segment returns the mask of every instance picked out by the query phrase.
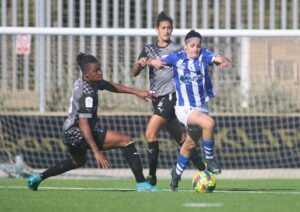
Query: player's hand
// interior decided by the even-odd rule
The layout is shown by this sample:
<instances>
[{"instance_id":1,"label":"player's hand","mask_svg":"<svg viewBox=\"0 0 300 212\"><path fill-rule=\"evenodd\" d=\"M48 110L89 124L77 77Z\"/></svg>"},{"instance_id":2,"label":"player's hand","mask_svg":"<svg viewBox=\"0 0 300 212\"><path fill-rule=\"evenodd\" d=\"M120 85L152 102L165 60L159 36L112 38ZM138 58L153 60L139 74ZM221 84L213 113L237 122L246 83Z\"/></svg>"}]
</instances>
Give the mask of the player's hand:
<instances>
[{"instance_id":1,"label":"player's hand","mask_svg":"<svg viewBox=\"0 0 300 212\"><path fill-rule=\"evenodd\" d=\"M108 168L110 166L109 162L103 154L99 151L95 152L94 153L94 154L98 167L103 168Z\"/></svg>"},{"instance_id":2,"label":"player's hand","mask_svg":"<svg viewBox=\"0 0 300 212\"><path fill-rule=\"evenodd\" d=\"M146 90L141 90L143 91L138 91L136 95L140 98L144 100L144 101L153 100L154 97L153 94L154 96L153 92Z\"/></svg>"},{"instance_id":3,"label":"player's hand","mask_svg":"<svg viewBox=\"0 0 300 212\"><path fill-rule=\"evenodd\" d=\"M166 65L161 59L157 58L151 58L153 59L148 59L148 64L152 66L156 69L161 69L165 67Z\"/></svg>"},{"instance_id":4,"label":"player's hand","mask_svg":"<svg viewBox=\"0 0 300 212\"><path fill-rule=\"evenodd\" d=\"M225 57L222 57L221 59L221 63L219 65L220 69L223 70L228 67L231 66L231 63L229 59Z\"/></svg>"},{"instance_id":5,"label":"player's hand","mask_svg":"<svg viewBox=\"0 0 300 212\"><path fill-rule=\"evenodd\" d=\"M145 57L141 57L143 58L140 58L137 62L138 65L144 68L147 64L147 58Z\"/></svg>"}]
</instances>

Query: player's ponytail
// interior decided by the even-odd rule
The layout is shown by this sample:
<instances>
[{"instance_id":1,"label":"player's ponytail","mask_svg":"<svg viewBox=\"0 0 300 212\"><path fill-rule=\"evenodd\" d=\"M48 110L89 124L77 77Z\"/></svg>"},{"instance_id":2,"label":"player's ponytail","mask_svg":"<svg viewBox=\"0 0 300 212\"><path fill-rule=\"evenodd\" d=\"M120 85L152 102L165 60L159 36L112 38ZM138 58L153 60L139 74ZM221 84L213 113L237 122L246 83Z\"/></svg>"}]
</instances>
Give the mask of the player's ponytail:
<instances>
[{"instance_id":1,"label":"player's ponytail","mask_svg":"<svg viewBox=\"0 0 300 212\"><path fill-rule=\"evenodd\" d=\"M77 61L77 63L80 67L82 72L84 72L86 69L88 64L91 63L98 63L98 62L97 58L92 55L89 55L81 52L81 53L78 54L76 59Z\"/></svg>"},{"instance_id":2,"label":"player's ponytail","mask_svg":"<svg viewBox=\"0 0 300 212\"><path fill-rule=\"evenodd\" d=\"M158 16L157 21L156 27L160 27L159 26L162 21L168 21L171 25L172 29L173 27L173 21L171 17L167 15L166 14L164 11L161 11Z\"/></svg>"}]
</instances>

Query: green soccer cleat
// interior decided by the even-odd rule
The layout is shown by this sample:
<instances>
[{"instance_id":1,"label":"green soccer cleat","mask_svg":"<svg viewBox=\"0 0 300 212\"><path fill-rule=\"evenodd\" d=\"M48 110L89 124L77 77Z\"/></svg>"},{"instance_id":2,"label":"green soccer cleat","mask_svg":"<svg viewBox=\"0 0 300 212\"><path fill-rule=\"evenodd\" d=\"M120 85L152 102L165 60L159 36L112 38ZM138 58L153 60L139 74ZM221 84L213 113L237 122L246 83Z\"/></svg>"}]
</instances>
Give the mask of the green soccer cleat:
<instances>
[{"instance_id":1,"label":"green soccer cleat","mask_svg":"<svg viewBox=\"0 0 300 212\"><path fill-rule=\"evenodd\" d=\"M141 182L143 183L137 183L136 186L136 190L139 192L158 192L162 191L158 188L146 182Z\"/></svg>"},{"instance_id":2,"label":"green soccer cleat","mask_svg":"<svg viewBox=\"0 0 300 212\"><path fill-rule=\"evenodd\" d=\"M157 177L156 176L154 177L150 175L149 174L146 178L146 183L147 181L150 185L155 186L156 186L157 182Z\"/></svg>"},{"instance_id":3,"label":"green soccer cleat","mask_svg":"<svg viewBox=\"0 0 300 212\"><path fill-rule=\"evenodd\" d=\"M176 173L176 167L173 167L171 170L171 176L172 180L171 178L170 189L173 191L177 191L178 189L178 184L181 178L181 176Z\"/></svg>"},{"instance_id":4,"label":"green soccer cleat","mask_svg":"<svg viewBox=\"0 0 300 212\"><path fill-rule=\"evenodd\" d=\"M37 191L39 185L42 180L40 176L41 175L33 175L29 177L27 181L28 188L34 191Z\"/></svg>"},{"instance_id":5,"label":"green soccer cleat","mask_svg":"<svg viewBox=\"0 0 300 212\"><path fill-rule=\"evenodd\" d=\"M219 174L221 173L221 169L218 163L215 159L206 159L207 169L208 171L213 173L214 174Z\"/></svg>"}]
</instances>

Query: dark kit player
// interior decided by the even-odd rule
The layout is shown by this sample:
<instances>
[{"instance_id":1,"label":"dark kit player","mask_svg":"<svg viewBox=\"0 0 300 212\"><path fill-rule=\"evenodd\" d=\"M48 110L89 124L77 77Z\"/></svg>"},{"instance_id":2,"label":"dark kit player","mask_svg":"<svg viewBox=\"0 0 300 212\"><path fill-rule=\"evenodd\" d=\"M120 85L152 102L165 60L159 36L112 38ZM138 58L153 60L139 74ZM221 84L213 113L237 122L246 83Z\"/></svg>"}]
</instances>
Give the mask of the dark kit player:
<instances>
[{"instance_id":1,"label":"dark kit player","mask_svg":"<svg viewBox=\"0 0 300 212\"><path fill-rule=\"evenodd\" d=\"M137 183L136 188L137 191L161 191L157 188L147 183L142 171L142 167L139 154L137 152L132 138L121 133L101 128L96 125L97 119L98 95L98 90L106 90L112 92L133 94L145 100L151 97L150 92L145 90L138 90L126 87L119 84L111 83L102 79L102 73L97 59L94 56L81 53L76 58L82 72L82 76L75 82L70 100L69 115L63 126L63 132L64 142L67 146L70 152L71 158L61 162L41 173L30 177L27 182L30 189L36 191L40 183L48 177L55 176L84 165L86 161L87 150L90 149L95 157L97 163L100 168L109 168L109 162L101 151L118 148L122 148L126 159L135 177Z\"/></svg>"}]
</instances>

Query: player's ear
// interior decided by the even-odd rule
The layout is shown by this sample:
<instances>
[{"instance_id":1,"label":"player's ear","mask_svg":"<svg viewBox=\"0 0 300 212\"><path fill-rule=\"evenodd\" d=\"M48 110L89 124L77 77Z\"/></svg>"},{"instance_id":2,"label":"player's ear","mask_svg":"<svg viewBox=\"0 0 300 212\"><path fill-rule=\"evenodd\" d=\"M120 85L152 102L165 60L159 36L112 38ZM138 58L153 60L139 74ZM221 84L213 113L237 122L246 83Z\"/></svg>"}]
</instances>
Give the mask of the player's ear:
<instances>
[{"instance_id":1,"label":"player's ear","mask_svg":"<svg viewBox=\"0 0 300 212\"><path fill-rule=\"evenodd\" d=\"M156 32L158 33L159 32L159 28L157 27L155 27Z\"/></svg>"},{"instance_id":2,"label":"player's ear","mask_svg":"<svg viewBox=\"0 0 300 212\"><path fill-rule=\"evenodd\" d=\"M83 73L84 78L88 79L89 77L88 71L85 70Z\"/></svg>"}]
</instances>

